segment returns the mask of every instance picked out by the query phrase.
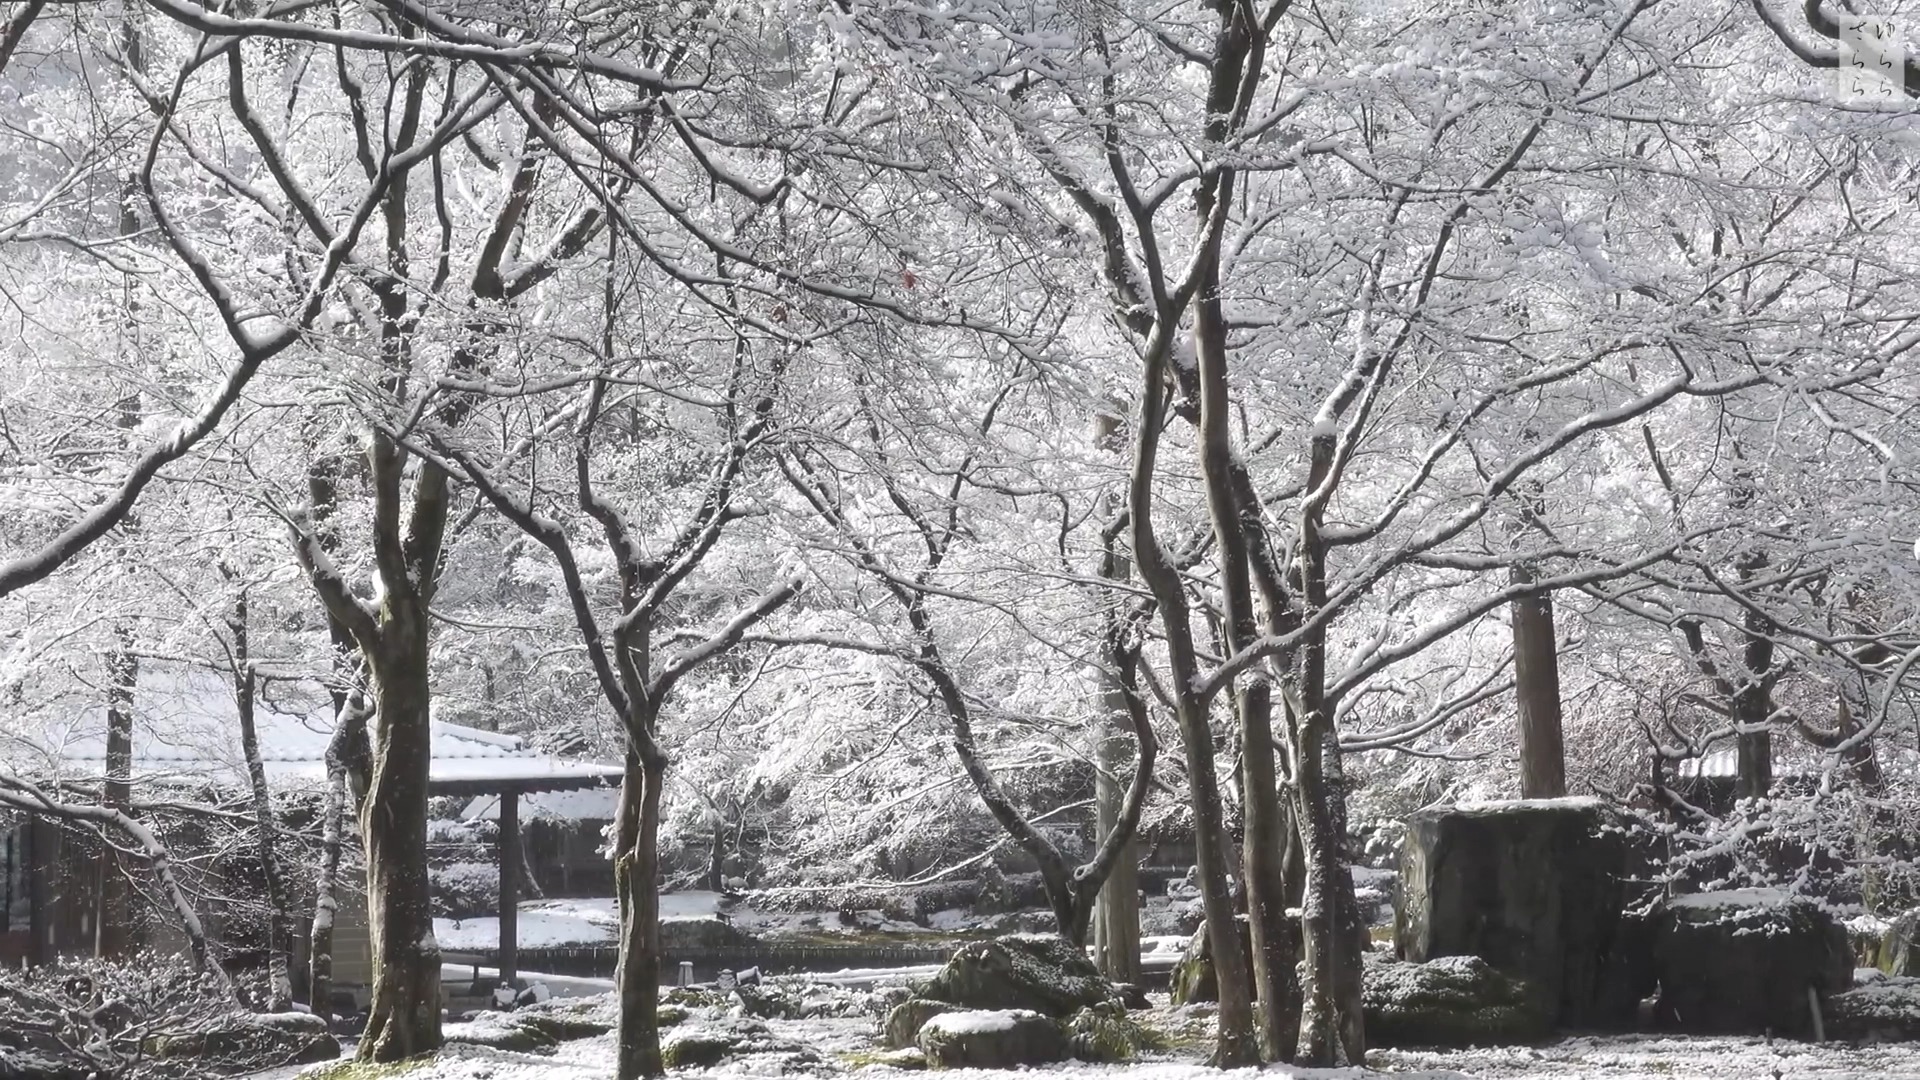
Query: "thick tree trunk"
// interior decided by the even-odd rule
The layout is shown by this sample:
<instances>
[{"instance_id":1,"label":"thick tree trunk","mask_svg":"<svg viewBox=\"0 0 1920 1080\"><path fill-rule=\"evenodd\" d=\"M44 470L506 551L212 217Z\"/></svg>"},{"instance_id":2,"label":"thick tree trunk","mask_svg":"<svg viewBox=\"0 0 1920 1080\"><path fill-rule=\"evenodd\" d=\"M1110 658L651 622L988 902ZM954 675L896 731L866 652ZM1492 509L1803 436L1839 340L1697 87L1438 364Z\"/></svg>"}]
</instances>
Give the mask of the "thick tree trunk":
<instances>
[{"instance_id":1,"label":"thick tree trunk","mask_svg":"<svg viewBox=\"0 0 1920 1080\"><path fill-rule=\"evenodd\" d=\"M377 704L372 733L373 766L361 820L368 889L368 918L373 958L373 984L369 1021L357 1056L364 1061L392 1062L438 1049L441 1044L440 951L433 933L426 851L430 741L427 626L421 611L394 609L415 606L389 596L389 612L399 615L386 622L387 648L376 655L372 665Z\"/></svg>"},{"instance_id":2,"label":"thick tree trunk","mask_svg":"<svg viewBox=\"0 0 1920 1080\"><path fill-rule=\"evenodd\" d=\"M1737 773L1735 795L1741 799L1763 799L1770 791L1772 775L1772 743L1768 727L1773 709L1771 689L1774 645L1766 619L1749 610L1744 623L1743 684L1737 689L1732 701L1733 719L1736 726Z\"/></svg>"},{"instance_id":3,"label":"thick tree trunk","mask_svg":"<svg viewBox=\"0 0 1920 1080\"><path fill-rule=\"evenodd\" d=\"M1522 796L1526 798L1557 798L1567 794L1556 633L1551 592L1515 598L1510 607L1515 666L1515 693ZM1514 566L1510 576L1514 585L1530 584L1534 578L1526 567Z\"/></svg>"},{"instance_id":4,"label":"thick tree trunk","mask_svg":"<svg viewBox=\"0 0 1920 1080\"><path fill-rule=\"evenodd\" d=\"M616 1080L632 1080L663 1075L657 1013L660 959L657 839L665 761L643 764L638 756L630 753L622 786L616 832L616 886L620 905L621 941L616 980L620 1012L616 1066Z\"/></svg>"}]
</instances>

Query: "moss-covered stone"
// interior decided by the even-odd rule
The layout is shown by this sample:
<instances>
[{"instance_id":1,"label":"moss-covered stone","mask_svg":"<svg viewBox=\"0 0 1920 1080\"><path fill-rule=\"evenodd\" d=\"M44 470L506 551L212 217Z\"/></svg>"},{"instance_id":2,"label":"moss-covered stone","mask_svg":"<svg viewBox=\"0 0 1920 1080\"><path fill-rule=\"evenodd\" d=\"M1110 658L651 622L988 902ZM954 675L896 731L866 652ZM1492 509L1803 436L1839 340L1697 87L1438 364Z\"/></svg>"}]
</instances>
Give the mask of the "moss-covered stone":
<instances>
[{"instance_id":1,"label":"moss-covered stone","mask_svg":"<svg viewBox=\"0 0 1920 1080\"><path fill-rule=\"evenodd\" d=\"M914 1046L921 1028L935 1016L954 1010L956 1006L946 1002L920 998L912 998L896 1006L888 1012L883 1025L883 1039L889 1048L898 1049Z\"/></svg>"},{"instance_id":2,"label":"moss-covered stone","mask_svg":"<svg viewBox=\"0 0 1920 1080\"><path fill-rule=\"evenodd\" d=\"M1920 977L1920 909L1914 909L1895 918L1880 940L1874 965L1889 975L1899 977Z\"/></svg>"},{"instance_id":3,"label":"moss-covered stone","mask_svg":"<svg viewBox=\"0 0 1920 1080\"><path fill-rule=\"evenodd\" d=\"M1825 1005L1824 1019L1827 1037L1859 1043L1871 1043L1920 1040L1920 978L1892 977L1877 979L1864 985L1830 996Z\"/></svg>"},{"instance_id":4,"label":"moss-covered stone","mask_svg":"<svg viewBox=\"0 0 1920 1080\"><path fill-rule=\"evenodd\" d=\"M1638 1001L1629 992L1631 979L1616 973L1617 933L1627 901L1625 882L1633 859L1617 814L1594 799L1551 799L1435 808L1410 817L1400 855L1395 921L1396 956L1417 963L1447 956L1479 956L1498 970L1526 979L1548 1003L1552 1021L1571 1027L1628 1027Z\"/></svg>"},{"instance_id":5,"label":"moss-covered stone","mask_svg":"<svg viewBox=\"0 0 1920 1080\"><path fill-rule=\"evenodd\" d=\"M1846 932L1823 908L1809 900L1769 890L1742 890L1671 897L1660 919L1655 954L1661 990L1656 1014L1664 1027L1699 1034L1771 1034L1805 1038L1813 1033L1809 991L1822 997L1844 992L1852 986L1853 956Z\"/></svg>"},{"instance_id":6,"label":"moss-covered stone","mask_svg":"<svg viewBox=\"0 0 1920 1080\"><path fill-rule=\"evenodd\" d=\"M975 1009L1026 1009L1054 1018L1064 1018L1085 1007L1121 999L1113 984L1098 971L1082 950L1056 935L1021 935L969 943L961 947L921 991L921 996Z\"/></svg>"},{"instance_id":7,"label":"moss-covered stone","mask_svg":"<svg viewBox=\"0 0 1920 1080\"><path fill-rule=\"evenodd\" d=\"M1367 964L1363 986L1364 1022L1369 1044L1381 1047L1502 1045L1535 1041L1547 1035L1552 1015L1538 991L1524 981L1499 972L1477 956L1451 956L1420 964L1385 960Z\"/></svg>"},{"instance_id":8,"label":"moss-covered stone","mask_svg":"<svg viewBox=\"0 0 1920 1080\"><path fill-rule=\"evenodd\" d=\"M1218 1001L1219 993L1209 937L1204 924L1192 936L1172 972L1170 987L1172 1005L1179 1005ZM1240 944L1250 967L1252 962L1251 939L1246 917L1242 915L1236 918ZM1299 924L1289 919L1289 928L1297 937ZM1298 940L1294 943L1297 956Z\"/></svg>"},{"instance_id":9,"label":"moss-covered stone","mask_svg":"<svg viewBox=\"0 0 1920 1080\"><path fill-rule=\"evenodd\" d=\"M1069 1057L1068 1039L1057 1022L1032 1010L1012 1009L1008 1010L967 1010L944 1013L922 1026L917 1043L931 1069L970 1068L1004 1069L1053 1063Z\"/></svg>"},{"instance_id":10,"label":"moss-covered stone","mask_svg":"<svg viewBox=\"0 0 1920 1080\"><path fill-rule=\"evenodd\" d=\"M750 1018L734 1018L718 1023L682 1026L664 1035L661 1046L663 1064L672 1069L711 1067L731 1058L749 1055L778 1055L780 1072L800 1071L823 1060L813 1048L775 1034L763 1024Z\"/></svg>"}]
</instances>

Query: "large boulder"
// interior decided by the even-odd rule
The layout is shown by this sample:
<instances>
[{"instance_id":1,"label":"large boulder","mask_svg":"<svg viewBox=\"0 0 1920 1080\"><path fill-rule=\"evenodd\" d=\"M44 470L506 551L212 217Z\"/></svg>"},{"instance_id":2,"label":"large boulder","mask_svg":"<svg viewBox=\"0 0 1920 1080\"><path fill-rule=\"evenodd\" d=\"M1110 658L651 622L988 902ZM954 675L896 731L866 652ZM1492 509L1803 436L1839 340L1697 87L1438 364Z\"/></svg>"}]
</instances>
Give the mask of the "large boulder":
<instances>
[{"instance_id":1,"label":"large boulder","mask_svg":"<svg viewBox=\"0 0 1920 1080\"><path fill-rule=\"evenodd\" d=\"M1625 994L1622 980L1613 973L1630 856L1618 815L1596 799L1551 799L1435 808L1412 816L1401 852L1395 920L1396 953L1402 961L1423 962L1449 956L1479 956L1496 969L1527 980L1547 1003L1553 1024L1602 1029L1630 1024L1636 1001Z\"/></svg>"},{"instance_id":2,"label":"large boulder","mask_svg":"<svg viewBox=\"0 0 1920 1080\"><path fill-rule=\"evenodd\" d=\"M1204 925L1193 932L1171 975L1171 1003L1177 1005L1219 1001L1219 992L1209 936ZM1239 942L1250 969L1252 962L1251 937L1246 915L1236 918ZM1290 918L1285 925L1294 937L1294 955L1299 955L1299 922Z\"/></svg>"},{"instance_id":3,"label":"large boulder","mask_svg":"<svg viewBox=\"0 0 1920 1080\"><path fill-rule=\"evenodd\" d=\"M1069 1055L1069 1041L1057 1022L1037 1012L1023 1009L973 1010L949 1012L932 1018L920 1030L917 1043L931 1069L988 1068L999 1069L1048 1064L1063 1060Z\"/></svg>"},{"instance_id":4,"label":"large boulder","mask_svg":"<svg viewBox=\"0 0 1920 1080\"><path fill-rule=\"evenodd\" d=\"M1524 981L1500 972L1479 957L1449 956L1422 963L1383 960L1366 964L1363 985L1364 1024L1369 1044L1380 1047L1454 1047L1504 1045L1537 1041L1548 1034L1553 1019L1544 997Z\"/></svg>"},{"instance_id":5,"label":"large boulder","mask_svg":"<svg viewBox=\"0 0 1920 1080\"><path fill-rule=\"evenodd\" d=\"M902 1049L916 1045L919 1032L926 1023L938 1015L955 1010L957 1006L944 1002L918 998L913 998L899 1004L889 1011L883 1023L883 1038L889 1049Z\"/></svg>"},{"instance_id":6,"label":"large boulder","mask_svg":"<svg viewBox=\"0 0 1920 1080\"><path fill-rule=\"evenodd\" d=\"M1845 930L1815 902L1772 890L1748 889L1685 895L1668 899L1658 923L1654 952L1661 991L1656 1012L1663 1026L1687 1032L1713 1034L1763 1033L1804 1038L1813 1034L1811 993L1825 998L1852 988L1852 950Z\"/></svg>"},{"instance_id":7,"label":"large boulder","mask_svg":"<svg viewBox=\"0 0 1920 1080\"><path fill-rule=\"evenodd\" d=\"M1913 909L1895 918L1882 936L1876 956L1876 966L1889 975L1899 977L1920 977L1920 909Z\"/></svg>"},{"instance_id":8,"label":"large boulder","mask_svg":"<svg viewBox=\"0 0 1920 1080\"><path fill-rule=\"evenodd\" d=\"M946 965L920 990L920 996L972 1009L1025 1009L1053 1018L1066 1018L1083 1007L1122 1000L1114 985L1100 973L1083 951L1059 936L1022 934L969 943L957 949Z\"/></svg>"},{"instance_id":9,"label":"large boulder","mask_svg":"<svg viewBox=\"0 0 1920 1080\"><path fill-rule=\"evenodd\" d=\"M1920 978L1896 977L1877 979L1829 997L1825 1003L1824 1020L1826 1037L1858 1043L1900 1042L1920 1040Z\"/></svg>"},{"instance_id":10,"label":"large boulder","mask_svg":"<svg viewBox=\"0 0 1920 1080\"><path fill-rule=\"evenodd\" d=\"M701 949L735 947L753 943L753 937L721 917L711 917L663 919L659 925L661 947L664 952L697 952Z\"/></svg>"},{"instance_id":11,"label":"large boulder","mask_svg":"<svg viewBox=\"0 0 1920 1080\"><path fill-rule=\"evenodd\" d=\"M708 1068L733 1058L753 1056L766 1059L766 1068L773 1069L775 1075L806 1071L824 1060L814 1048L773 1033L765 1024L751 1018L732 1018L719 1022L681 1025L662 1038L661 1049L663 1063L670 1069Z\"/></svg>"}]
</instances>

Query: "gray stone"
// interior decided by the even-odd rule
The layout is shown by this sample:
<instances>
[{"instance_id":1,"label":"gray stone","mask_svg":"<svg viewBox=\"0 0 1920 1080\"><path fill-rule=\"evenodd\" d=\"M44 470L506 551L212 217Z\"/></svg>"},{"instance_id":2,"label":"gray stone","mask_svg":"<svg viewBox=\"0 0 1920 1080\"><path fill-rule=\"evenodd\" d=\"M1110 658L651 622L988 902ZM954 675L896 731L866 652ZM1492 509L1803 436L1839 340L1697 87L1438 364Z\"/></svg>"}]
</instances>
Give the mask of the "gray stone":
<instances>
[{"instance_id":1,"label":"gray stone","mask_svg":"<svg viewBox=\"0 0 1920 1080\"><path fill-rule=\"evenodd\" d=\"M1527 980L1548 1004L1551 1023L1572 1027L1605 1028L1629 1026L1637 999L1631 996L1631 979L1614 970L1635 962L1618 954L1629 854L1617 815L1595 799L1557 799L1508 802L1476 807L1443 807L1417 814L1409 821L1401 855L1395 922L1396 954L1403 960L1421 962L1448 956L1478 956L1498 970Z\"/></svg>"},{"instance_id":2,"label":"gray stone","mask_svg":"<svg viewBox=\"0 0 1920 1080\"><path fill-rule=\"evenodd\" d=\"M1892 977L1879 979L1829 997L1824 1006L1825 1033L1829 1038L1858 1043L1902 1042L1920 1040L1920 978Z\"/></svg>"},{"instance_id":3,"label":"gray stone","mask_svg":"<svg viewBox=\"0 0 1920 1080\"><path fill-rule=\"evenodd\" d=\"M888 1012L883 1025L883 1036L887 1046L892 1049L901 1049L915 1045L921 1028L934 1017L946 1012L954 1011L956 1006L945 1002L915 998L906 1001L896 1006Z\"/></svg>"},{"instance_id":4,"label":"gray stone","mask_svg":"<svg viewBox=\"0 0 1920 1080\"><path fill-rule=\"evenodd\" d=\"M1823 998L1852 988L1852 950L1845 931L1818 903L1768 890L1741 890L1671 897L1659 920L1654 953L1661 990L1656 1015L1663 1026L1687 1032L1709 1034L1769 1034L1805 1038L1813 1033L1809 989Z\"/></svg>"},{"instance_id":5,"label":"gray stone","mask_svg":"<svg viewBox=\"0 0 1920 1080\"><path fill-rule=\"evenodd\" d=\"M1552 1016L1543 996L1523 980L1501 973L1479 957L1450 955L1421 964L1386 960L1369 962L1364 970L1363 991L1364 1023L1369 1045L1381 1047L1453 1047L1503 1045L1536 1041L1549 1034Z\"/></svg>"},{"instance_id":6,"label":"gray stone","mask_svg":"<svg viewBox=\"0 0 1920 1080\"><path fill-rule=\"evenodd\" d=\"M1013 935L969 943L957 949L946 965L921 989L921 996L973 1009L1027 1009L1055 1018L1066 1018L1083 1007L1121 999L1117 990L1094 966L1084 951L1056 935Z\"/></svg>"},{"instance_id":7,"label":"gray stone","mask_svg":"<svg viewBox=\"0 0 1920 1080\"><path fill-rule=\"evenodd\" d=\"M1892 976L1901 977L1920 977L1920 909L1913 909L1895 918L1880 941L1875 964L1881 970Z\"/></svg>"},{"instance_id":8,"label":"gray stone","mask_svg":"<svg viewBox=\"0 0 1920 1080\"><path fill-rule=\"evenodd\" d=\"M803 1044L774 1034L766 1025L750 1018L735 1018L723 1022L680 1027L663 1037L661 1047L663 1063L670 1069L679 1069L711 1067L731 1058L748 1055L774 1055L779 1059L778 1070L782 1073L802 1071L823 1061L817 1051Z\"/></svg>"},{"instance_id":9,"label":"gray stone","mask_svg":"<svg viewBox=\"0 0 1920 1080\"><path fill-rule=\"evenodd\" d=\"M931 1069L986 1068L1002 1069L1053 1063L1069 1057L1069 1039L1054 1020L1028 1009L1004 1010L972 1010L948 1012L934 1018L921 1028L917 1042Z\"/></svg>"}]
</instances>

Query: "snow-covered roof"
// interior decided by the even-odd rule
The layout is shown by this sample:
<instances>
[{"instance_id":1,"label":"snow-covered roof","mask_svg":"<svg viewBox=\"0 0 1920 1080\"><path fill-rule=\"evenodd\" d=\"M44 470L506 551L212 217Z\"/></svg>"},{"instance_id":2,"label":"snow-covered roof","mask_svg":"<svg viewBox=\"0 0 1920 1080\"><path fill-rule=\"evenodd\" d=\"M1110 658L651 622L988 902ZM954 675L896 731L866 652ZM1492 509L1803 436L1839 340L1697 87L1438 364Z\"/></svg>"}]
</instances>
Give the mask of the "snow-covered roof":
<instances>
[{"instance_id":1,"label":"snow-covered roof","mask_svg":"<svg viewBox=\"0 0 1920 1080\"><path fill-rule=\"evenodd\" d=\"M521 799L519 811L522 822L533 819L570 822L587 821L612 821L617 815L618 792L613 787L575 790L549 791L526 795ZM463 820L499 820L500 798L496 793L476 796L463 810L460 815Z\"/></svg>"},{"instance_id":2,"label":"snow-covered roof","mask_svg":"<svg viewBox=\"0 0 1920 1080\"><path fill-rule=\"evenodd\" d=\"M240 737L239 713L229 678L224 673L176 665L142 665L134 695L133 776L136 781L178 781L238 786L245 783L246 767ZM435 720L431 722L430 788L434 794L471 795L512 787L530 791L589 788L617 781L622 771L618 766L551 757L529 749L523 738ZM325 755L334 729L333 703L323 687L309 681L274 680L265 683L256 700L255 721L263 767L270 786L281 790L317 786L327 776ZM0 761L29 774L98 777L105 769L106 708L104 701L75 710L73 718L29 733L14 733L0 745Z\"/></svg>"},{"instance_id":3,"label":"snow-covered roof","mask_svg":"<svg viewBox=\"0 0 1920 1080\"><path fill-rule=\"evenodd\" d=\"M1683 759L1676 763L1675 770L1677 776L1684 778L1703 778L1730 779L1738 777L1738 749L1729 748L1712 751L1700 757Z\"/></svg>"}]
</instances>

